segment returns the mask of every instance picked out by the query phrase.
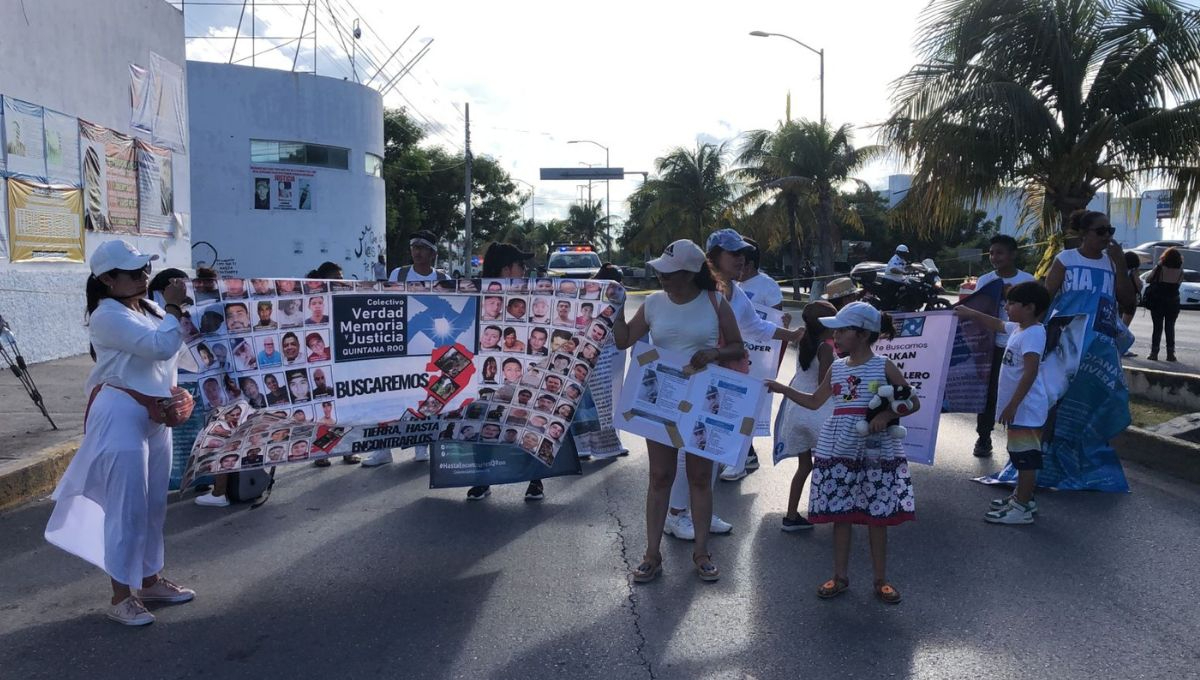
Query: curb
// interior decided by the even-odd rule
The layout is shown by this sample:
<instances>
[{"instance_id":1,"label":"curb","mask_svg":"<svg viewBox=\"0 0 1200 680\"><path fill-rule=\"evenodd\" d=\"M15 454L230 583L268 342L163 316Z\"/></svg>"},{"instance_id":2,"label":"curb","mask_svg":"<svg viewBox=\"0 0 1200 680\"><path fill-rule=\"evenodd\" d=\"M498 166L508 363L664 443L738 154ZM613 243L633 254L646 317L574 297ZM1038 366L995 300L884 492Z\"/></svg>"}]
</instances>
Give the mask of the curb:
<instances>
[{"instance_id":1,"label":"curb","mask_svg":"<svg viewBox=\"0 0 1200 680\"><path fill-rule=\"evenodd\" d=\"M12 470L6 470L0 473L0 511L9 510L28 501L48 495L54 489L79 447L82 438L76 438L44 449L13 466Z\"/></svg>"},{"instance_id":2,"label":"curb","mask_svg":"<svg viewBox=\"0 0 1200 680\"><path fill-rule=\"evenodd\" d=\"M1200 411L1200 375L1171 372L1133 366L1122 366L1128 388L1131 395L1142 397L1151 401L1181 405L1187 407L1193 411Z\"/></svg>"},{"instance_id":3,"label":"curb","mask_svg":"<svg viewBox=\"0 0 1200 680\"><path fill-rule=\"evenodd\" d=\"M1200 445L1176 438L1160 435L1135 426L1129 426L1126 430L1115 437L1110 443L1116 451L1119 458L1135 462L1156 471L1178 479L1200 484Z\"/></svg>"}]
</instances>

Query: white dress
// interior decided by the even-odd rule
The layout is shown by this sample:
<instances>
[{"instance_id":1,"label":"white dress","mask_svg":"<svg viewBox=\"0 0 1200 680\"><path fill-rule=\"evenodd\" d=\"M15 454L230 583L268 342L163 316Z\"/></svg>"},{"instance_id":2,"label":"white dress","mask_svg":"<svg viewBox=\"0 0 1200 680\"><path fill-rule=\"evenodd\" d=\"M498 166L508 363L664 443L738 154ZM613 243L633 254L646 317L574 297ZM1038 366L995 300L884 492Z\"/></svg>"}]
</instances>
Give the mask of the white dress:
<instances>
[{"instance_id":1,"label":"white dress","mask_svg":"<svg viewBox=\"0 0 1200 680\"><path fill-rule=\"evenodd\" d=\"M833 400L828 400L819 408L815 410L805 408L784 398L782 406L782 412L776 438L781 445L775 456L776 462L785 458L798 456L815 448L823 423L831 417L833 412ZM798 391L811 394L817 390L821 379L819 358L814 356L807 370L798 366L790 386Z\"/></svg>"}]
</instances>

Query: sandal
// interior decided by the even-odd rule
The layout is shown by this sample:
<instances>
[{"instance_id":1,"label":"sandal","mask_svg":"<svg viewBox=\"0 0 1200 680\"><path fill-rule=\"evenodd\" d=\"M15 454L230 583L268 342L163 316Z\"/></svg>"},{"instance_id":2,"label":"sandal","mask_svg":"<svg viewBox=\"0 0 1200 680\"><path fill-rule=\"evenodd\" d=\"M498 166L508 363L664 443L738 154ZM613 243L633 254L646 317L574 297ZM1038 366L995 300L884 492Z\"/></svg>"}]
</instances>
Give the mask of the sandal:
<instances>
[{"instance_id":1,"label":"sandal","mask_svg":"<svg viewBox=\"0 0 1200 680\"><path fill-rule=\"evenodd\" d=\"M901 602L901 595L892 585L884 581L875 581L875 595L881 601L888 604L897 604Z\"/></svg>"},{"instance_id":2,"label":"sandal","mask_svg":"<svg viewBox=\"0 0 1200 680\"><path fill-rule=\"evenodd\" d=\"M662 571L662 557L660 554L656 559L652 559L648 556L645 556L640 564L633 571L633 581L636 583L647 583L655 580Z\"/></svg>"},{"instance_id":3,"label":"sandal","mask_svg":"<svg viewBox=\"0 0 1200 680\"><path fill-rule=\"evenodd\" d=\"M693 553L693 561L696 567L697 573L702 581L711 582L719 580L720 576L720 571L711 560L711 554L698 555Z\"/></svg>"},{"instance_id":4,"label":"sandal","mask_svg":"<svg viewBox=\"0 0 1200 680\"><path fill-rule=\"evenodd\" d=\"M836 577L827 581L817 590L817 596L823 599L829 599L838 596L849 588L849 582L847 578L840 577Z\"/></svg>"}]
</instances>

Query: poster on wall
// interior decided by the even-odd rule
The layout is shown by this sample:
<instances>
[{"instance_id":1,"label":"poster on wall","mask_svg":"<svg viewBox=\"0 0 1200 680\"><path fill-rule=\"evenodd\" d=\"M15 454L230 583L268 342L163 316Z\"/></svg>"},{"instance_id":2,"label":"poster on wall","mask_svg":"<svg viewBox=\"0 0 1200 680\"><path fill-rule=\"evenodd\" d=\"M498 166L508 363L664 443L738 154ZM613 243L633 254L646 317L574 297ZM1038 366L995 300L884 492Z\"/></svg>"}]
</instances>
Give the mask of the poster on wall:
<instances>
[{"instance_id":1,"label":"poster on wall","mask_svg":"<svg viewBox=\"0 0 1200 680\"><path fill-rule=\"evenodd\" d=\"M251 166L251 172L253 192L253 207L257 210L312 210L314 202L313 190L315 171L305 169L285 169L260 166Z\"/></svg>"},{"instance_id":2,"label":"poster on wall","mask_svg":"<svg viewBox=\"0 0 1200 680\"><path fill-rule=\"evenodd\" d=\"M10 255L11 262L84 262L84 246L82 216L82 190L75 187L56 186L10 177L7 181L7 214Z\"/></svg>"},{"instance_id":3,"label":"poster on wall","mask_svg":"<svg viewBox=\"0 0 1200 680\"><path fill-rule=\"evenodd\" d=\"M7 202L7 181L0 175L0 259L8 259L10 252L8 246L8 232L7 225L8 221Z\"/></svg>"},{"instance_id":4,"label":"poster on wall","mask_svg":"<svg viewBox=\"0 0 1200 680\"><path fill-rule=\"evenodd\" d=\"M171 236L173 232L173 215L174 211L172 154L170 150L153 146L141 141L136 142L139 219L139 230L142 235L159 236Z\"/></svg>"},{"instance_id":5,"label":"poster on wall","mask_svg":"<svg viewBox=\"0 0 1200 680\"><path fill-rule=\"evenodd\" d=\"M130 125L133 130L150 134L153 128L153 114L146 105L147 90L149 79L149 73L147 69L131 62L129 66L130 74L130 92L131 114Z\"/></svg>"},{"instance_id":6,"label":"poster on wall","mask_svg":"<svg viewBox=\"0 0 1200 680\"><path fill-rule=\"evenodd\" d=\"M153 79L150 95L154 97L155 114L151 140L154 145L166 148L179 153L186 153L184 141L187 128L187 104L184 87L185 80L182 68L158 54L151 52L151 71Z\"/></svg>"},{"instance_id":7,"label":"poster on wall","mask_svg":"<svg viewBox=\"0 0 1200 680\"><path fill-rule=\"evenodd\" d=\"M43 146L43 107L6 96L3 99L5 133L4 144L7 157L7 173L14 175L21 175L33 178L44 178L46 174L46 163Z\"/></svg>"},{"instance_id":8,"label":"poster on wall","mask_svg":"<svg viewBox=\"0 0 1200 680\"><path fill-rule=\"evenodd\" d=\"M46 174L48 183L58 185L80 186L80 164L78 120L74 116L70 116L47 109L44 112L44 132L46 163Z\"/></svg>"},{"instance_id":9,"label":"poster on wall","mask_svg":"<svg viewBox=\"0 0 1200 680\"><path fill-rule=\"evenodd\" d=\"M80 119L79 124L85 199L85 224L88 229L106 232L136 234L138 230L137 163L133 138Z\"/></svg>"}]
</instances>

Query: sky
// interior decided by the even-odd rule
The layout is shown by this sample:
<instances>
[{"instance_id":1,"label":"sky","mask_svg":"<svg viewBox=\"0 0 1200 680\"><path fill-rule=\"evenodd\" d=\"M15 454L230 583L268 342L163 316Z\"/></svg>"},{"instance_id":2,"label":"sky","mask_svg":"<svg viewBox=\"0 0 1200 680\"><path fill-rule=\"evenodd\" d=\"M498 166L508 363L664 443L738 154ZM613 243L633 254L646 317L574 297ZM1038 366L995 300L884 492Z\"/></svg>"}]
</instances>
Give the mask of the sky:
<instances>
[{"instance_id":1,"label":"sky","mask_svg":"<svg viewBox=\"0 0 1200 680\"><path fill-rule=\"evenodd\" d=\"M748 36L754 30L785 34L825 52L826 118L834 125L851 124L859 146L876 142L872 126L888 117L890 84L914 64L913 38L925 0L674 2L613 0L603 3L555 2L397 2L386 0L330 0L331 15L322 1L316 53L318 74L352 77L337 27L356 53L355 68L362 82L416 29L394 59L371 84L376 88L427 45L429 51L385 94L385 106L407 106L428 129L430 143L461 150L463 142L463 103L470 103L472 152L494 157L515 178L535 186L537 220L563 216L580 194L575 181L540 181L539 168L605 164L605 150L589 144L567 144L569 140L590 139L608 147L610 165L630 171L653 171L654 161L676 146L693 147L698 142L727 142L733 152L743 131L774 127L783 119L789 91L793 118L819 119L819 56L785 38ZM256 34L277 37L299 35L304 7L263 7L271 0L257 0ZM188 9L187 34L232 37L242 2L228 8ZM238 47L226 39L189 41L189 59L214 60L249 57L249 18L244 18ZM613 220L626 213L625 199L642 181L640 174L610 184ZM292 68L294 42L254 58L256 66ZM894 160L881 160L864 169L859 177L880 188L899 167ZM295 59L300 70L311 69L313 52L311 36ZM363 35L357 42L348 35L356 17ZM605 196L602 182L592 186L593 199ZM259 40L254 52L267 50L273 43Z\"/></svg>"}]
</instances>

